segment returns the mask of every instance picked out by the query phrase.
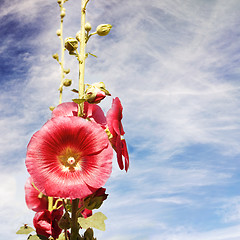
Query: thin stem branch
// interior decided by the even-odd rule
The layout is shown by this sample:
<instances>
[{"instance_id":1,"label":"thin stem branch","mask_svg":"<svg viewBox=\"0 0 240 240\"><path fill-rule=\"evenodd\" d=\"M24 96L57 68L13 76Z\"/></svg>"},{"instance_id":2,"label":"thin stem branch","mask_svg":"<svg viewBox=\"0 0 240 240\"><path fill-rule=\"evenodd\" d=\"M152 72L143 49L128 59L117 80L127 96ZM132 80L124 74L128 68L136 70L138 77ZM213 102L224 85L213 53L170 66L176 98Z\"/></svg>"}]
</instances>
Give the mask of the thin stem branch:
<instances>
[{"instance_id":1,"label":"thin stem branch","mask_svg":"<svg viewBox=\"0 0 240 240\"><path fill-rule=\"evenodd\" d=\"M53 210L53 197L48 197L48 210L51 211Z\"/></svg>"}]
</instances>

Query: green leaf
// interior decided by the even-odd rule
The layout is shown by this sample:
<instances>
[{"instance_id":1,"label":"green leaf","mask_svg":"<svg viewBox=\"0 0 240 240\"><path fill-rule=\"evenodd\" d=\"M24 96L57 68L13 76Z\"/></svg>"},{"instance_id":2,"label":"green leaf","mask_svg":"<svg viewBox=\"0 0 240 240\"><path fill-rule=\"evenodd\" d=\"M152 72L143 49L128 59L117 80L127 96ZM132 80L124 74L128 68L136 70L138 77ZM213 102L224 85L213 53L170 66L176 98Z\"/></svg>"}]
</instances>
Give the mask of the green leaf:
<instances>
[{"instance_id":1,"label":"green leaf","mask_svg":"<svg viewBox=\"0 0 240 240\"><path fill-rule=\"evenodd\" d=\"M25 225L21 227L20 228L16 233L17 234L28 234L36 230L34 230L34 229L26 225Z\"/></svg>"},{"instance_id":2,"label":"green leaf","mask_svg":"<svg viewBox=\"0 0 240 240\"><path fill-rule=\"evenodd\" d=\"M72 101L78 104L80 104L86 101L84 100L86 99L72 99Z\"/></svg>"},{"instance_id":3,"label":"green leaf","mask_svg":"<svg viewBox=\"0 0 240 240\"><path fill-rule=\"evenodd\" d=\"M78 218L78 221L81 227L85 229L91 228L95 228L102 231L105 231L105 225L104 221L108 218L103 214L104 213L98 212L91 216L85 219L86 218Z\"/></svg>"}]
</instances>

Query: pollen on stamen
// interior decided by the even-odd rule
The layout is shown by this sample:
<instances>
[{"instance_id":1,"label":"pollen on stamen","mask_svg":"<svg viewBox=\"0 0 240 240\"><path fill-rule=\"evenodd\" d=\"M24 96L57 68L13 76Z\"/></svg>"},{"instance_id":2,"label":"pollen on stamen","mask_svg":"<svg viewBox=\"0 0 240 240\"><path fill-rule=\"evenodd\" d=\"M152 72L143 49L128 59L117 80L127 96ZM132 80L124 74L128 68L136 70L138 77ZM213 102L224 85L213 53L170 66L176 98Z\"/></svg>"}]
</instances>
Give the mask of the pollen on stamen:
<instances>
[{"instance_id":1,"label":"pollen on stamen","mask_svg":"<svg viewBox=\"0 0 240 240\"><path fill-rule=\"evenodd\" d=\"M73 165L75 162L75 158L73 157L69 157L67 161L69 164Z\"/></svg>"}]
</instances>

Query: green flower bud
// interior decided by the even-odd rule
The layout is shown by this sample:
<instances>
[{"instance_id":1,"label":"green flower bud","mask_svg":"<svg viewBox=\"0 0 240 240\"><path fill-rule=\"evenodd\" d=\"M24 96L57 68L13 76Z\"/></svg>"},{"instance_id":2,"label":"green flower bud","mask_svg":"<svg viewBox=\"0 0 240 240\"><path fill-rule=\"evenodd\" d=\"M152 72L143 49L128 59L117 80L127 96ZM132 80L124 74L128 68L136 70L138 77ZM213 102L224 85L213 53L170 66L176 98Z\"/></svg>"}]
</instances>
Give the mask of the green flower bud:
<instances>
[{"instance_id":1,"label":"green flower bud","mask_svg":"<svg viewBox=\"0 0 240 240\"><path fill-rule=\"evenodd\" d=\"M88 33L91 29L91 25L88 21L85 25L85 29Z\"/></svg>"},{"instance_id":2,"label":"green flower bud","mask_svg":"<svg viewBox=\"0 0 240 240\"><path fill-rule=\"evenodd\" d=\"M76 39L80 42L81 31L78 31L76 34Z\"/></svg>"},{"instance_id":3,"label":"green flower bud","mask_svg":"<svg viewBox=\"0 0 240 240\"><path fill-rule=\"evenodd\" d=\"M55 108L54 106L50 106L49 108L52 112Z\"/></svg>"},{"instance_id":4,"label":"green flower bud","mask_svg":"<svg viewBox=\"0 0 240 240\"><path fill-rule=\"evenodd\" d=\"M65 48L70 52L74 52L78 47L78 43L77 39L70 37L69 37L65 39Z\"/></svg>"},{"instance_id":5,"label":"green flower bud","mask_svg":"<svg viewBox=\"0 0 240 240\"><path fill-rule=\"evenodd\" d=\"M110 31L112 27L110 24L102 24L97 27L96 31L99 36L106 36Z\"/></svg>"},{"instance_id":6,"label":"green flower bud","mask_svg":"<svg viewBox=\"0 0 240 240\"><path fill-rule=\"evenodd\" d=\"M67 74L71 73L70 72L70 69L64 69L64 73Z\"/></svg>"},{"instance_id":7,"label":"green flower bud","mask_svg":"<svg viewBox=\"0 0 240 240\"><path fill-rule=\"evenodd\" d=\"M66 13L65 12L65 8L63 8L60 14L61 18L65 17Z\"/></svg>"},{"instance_id":8,"label":"green flower bud","mask_svg":"<svg viewBox=\"0 0 240 240\"><path fill-rule=\"evenodd\" d=\"M57 53L55 54L53 54L52 57L58 61L59 61L59 57Z\"/></svg>"},{"instance_id":9,"label":"green flower bud","mask_svg":"<svg viewBox=\"0 0 240 240\"><path fill-rule=\"evenodd\" d=\"M61 36L61 30L59 28L56 32L57 36Z\"/></svg>"},{"instance_id":10,"label":"green flower bud","mask_svg":"<svg viewBox=\"0 0 240 240\"><path fill-rule=\"evenodd\" d=\"M70 79L64 79L63 84L66 88L67 87L71 85L72 84L72 80Z\"/></svg>"}]
</instances>

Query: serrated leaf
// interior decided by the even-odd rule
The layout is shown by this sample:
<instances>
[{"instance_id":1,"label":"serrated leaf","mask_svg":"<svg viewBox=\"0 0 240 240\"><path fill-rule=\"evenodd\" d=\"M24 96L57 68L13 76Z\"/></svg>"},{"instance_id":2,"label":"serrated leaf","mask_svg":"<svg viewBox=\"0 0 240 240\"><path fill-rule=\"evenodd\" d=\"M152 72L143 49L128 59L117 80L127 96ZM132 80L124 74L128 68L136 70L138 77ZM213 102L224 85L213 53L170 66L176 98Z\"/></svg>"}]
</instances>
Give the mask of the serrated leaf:
<instances>
[{"instance_id":1,"label":"serrated leaf","mask_svg":"<svg viewBox=\"0 0 240 240\"><path fill-rule=\"evenodd\" d=\"M26 225L25 225L21 227L20 228L16 233L17 234L28 234L36 230L34 230L34 229Z\"/></svg>"},{"instance_id":2,"label":"serrated leaf","mask_svg":"<svg viewBox=\"0 0 240 240\"><path fill-rule=\"evenodd\" d=\"M108 218L103 214L104 213L98 212L91 216L85 219L86 218L78 218L78 221L81 227L85 229L91 228L95 228L102 231L105 231L105 225L104 221Z\"/></svg>"},{"instance_id":3,"label":"serrated leaf","mask_svg":"<svg viewBox=\"0 0 240 240\"><path fill-rule=\"evenodd\" d=\"M86 101L84 100L86 99L72 99L72 101L78 104L80 104Z\"/></svg>"}]
</instances>

